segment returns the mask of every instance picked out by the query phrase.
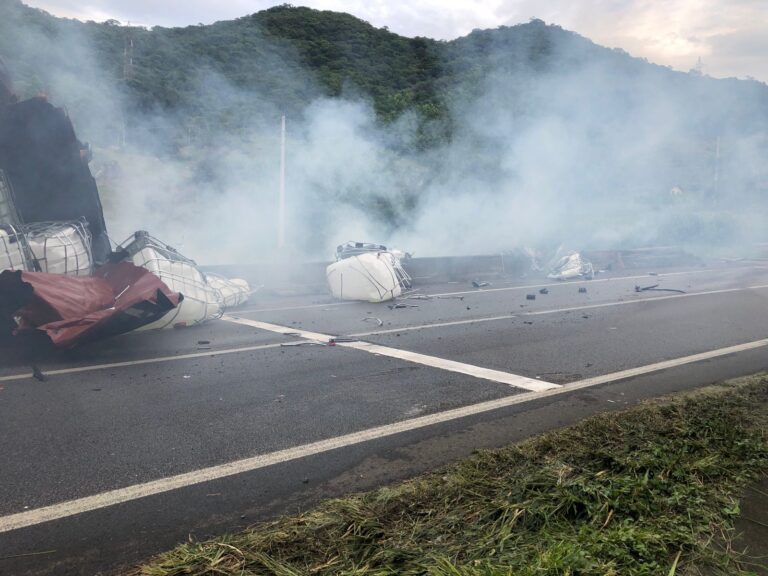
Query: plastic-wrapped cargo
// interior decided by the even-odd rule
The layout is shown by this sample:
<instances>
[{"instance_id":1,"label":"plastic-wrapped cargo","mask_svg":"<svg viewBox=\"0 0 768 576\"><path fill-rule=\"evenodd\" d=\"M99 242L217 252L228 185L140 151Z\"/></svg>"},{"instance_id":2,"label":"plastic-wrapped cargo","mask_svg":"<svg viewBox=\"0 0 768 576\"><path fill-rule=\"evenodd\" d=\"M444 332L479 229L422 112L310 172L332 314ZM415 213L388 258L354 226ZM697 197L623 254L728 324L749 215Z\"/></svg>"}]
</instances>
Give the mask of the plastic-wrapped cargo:
<instances>
[{"instance_id":1,"label":"plastic-wrapped cargo","mask_svg":"<svg viewBox=\"0 0 768 576\"><path fill-rule=\"evenodd\" d=\"M326 270L327 279L332 295L341 300L358 300L372 302L384 302L400 296L404 287L410 287L410 278L402 267L398 258L386 251L363 251L355 255L347 256L328 266Z\"/></svg>"},{"instance_id":2,"label":"plastic-wrapped cargo","mask_svg":"<svg viewBox=\"0 0 768 576\"><path fill-rule=\"evenodd\" d=\"M204 274L193 260L187 258L168 245L154 238L144 231L138 231L115 252L118 256L148 270L163 281L172 291L180 293L184 298L179 305L158 321L143 327L141 329L161 329L173 327L190 326L221 317L226 308L244 303L250 294L250 288L245 280L229 280L223 277Z\"/></svg>"},{"instance_id":3,"label":"plastic-wrapped cargo","mask_svg":"<svg viewBox=\"0 0 768 576\"><path fill-rule=\"evenodd\" d=\"M41 271L43 272L73 276L90 276L92 269L91 240L87 225L83 220L74 222L54 222L29 224L22 227L29 248Z\"/></svg>"},{"instance_id":4,"label":"plastic-wrapped cargo","mask_svg":"<svg viewBox=\"0 0 768 576\"><path fill-rule=\"evenodd\" d=\"M28 264L23 244L23 237L9 224L0 224L0 270L28 270Z\"/></svg>"},{"instance_id":5,"label":"plastic-wrapped cargo","mask_svg":"<svg viewBox=\"0 0 768 576\"><path fill-rule=\"evenodd\" d=\"M547 277L550 279L561 280L567 280L577 278L593 279L594 275L594 268L591 262L583 257L578 252L571 252L557 258L553 262L550 268L550 272Z\"/></svg>"},{"instance_id":6,"label":"plastic-wrapped cargo","mask_svg":"<svg viewBox=\"0 0 768 576\"><path fill-rule=\"evenodd\" d=\"M229 279L217 274L207 273L206 277L208 284L215 288L220 292L222 299L224 308L226 309L239 306L247 302L251 293L251 289L249 285L245 280L239 279Z\"/></svg>"}]
</instances>

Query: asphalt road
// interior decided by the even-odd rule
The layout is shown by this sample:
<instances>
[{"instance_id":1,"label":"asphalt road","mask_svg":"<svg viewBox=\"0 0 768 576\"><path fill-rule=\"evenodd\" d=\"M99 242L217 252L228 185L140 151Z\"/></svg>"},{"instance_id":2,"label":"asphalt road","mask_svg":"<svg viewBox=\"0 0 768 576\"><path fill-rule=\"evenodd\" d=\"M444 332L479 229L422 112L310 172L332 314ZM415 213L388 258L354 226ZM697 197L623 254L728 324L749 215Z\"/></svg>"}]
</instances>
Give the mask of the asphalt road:
<instances>
[{"instance_id":1,"label":"asphalt road","mask_svg":"<svg viewBox=\"0 0 768 576\"><path fill-rule=\"evenodd\" d=\"M337 303L325 296L257 297L227 319L183 330L128 335L65 353L0 350L0 574L108 574L193 536L203 538L306 507L322 498L378 486L464 457L476 448L497 446L604 411L624 407L645 398L768 368L768 267L744 263L665 272L603 275L592 281L553 283L542 279L499 281L479 290L466 283L420 286L419 297L399 301L413 307L392 309L387 304ZM655 285L687 292L635 292L635 286ZM324 345L331 336L349 336L356 342ZM46 376L32 378L32 363Z\"/></svg>"}]
</instances>

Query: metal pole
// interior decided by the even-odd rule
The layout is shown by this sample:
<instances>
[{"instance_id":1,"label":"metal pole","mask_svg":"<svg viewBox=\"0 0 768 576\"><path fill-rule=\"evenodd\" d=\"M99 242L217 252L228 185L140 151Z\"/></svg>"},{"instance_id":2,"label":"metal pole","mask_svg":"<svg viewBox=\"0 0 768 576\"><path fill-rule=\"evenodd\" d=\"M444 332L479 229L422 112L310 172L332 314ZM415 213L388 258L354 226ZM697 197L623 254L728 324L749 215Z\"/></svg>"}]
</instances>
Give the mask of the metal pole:
<instances>
[{"instance_id":1,"label":"metal pole","mask_svg":"<svg viewBox=\"0 0 768 576\"><path fill-rule=\"evenodd\" d=\"M280 157L280 179L279 202L278 227L278 248L284 248L285 244L285 150L286 128L286 117L282 114L281 123L281 134Z\"/></svg>"}]
</instances>

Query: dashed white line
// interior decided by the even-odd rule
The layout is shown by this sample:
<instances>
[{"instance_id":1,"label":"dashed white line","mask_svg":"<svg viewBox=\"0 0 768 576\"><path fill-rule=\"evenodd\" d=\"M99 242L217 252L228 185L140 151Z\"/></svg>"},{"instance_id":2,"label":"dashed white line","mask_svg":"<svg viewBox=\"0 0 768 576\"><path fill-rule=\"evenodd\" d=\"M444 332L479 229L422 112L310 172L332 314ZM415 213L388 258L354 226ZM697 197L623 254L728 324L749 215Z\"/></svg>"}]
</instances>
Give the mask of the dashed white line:
<instances>
[{"instance_id":1,"label":"dashed white line","mask_svg":"<svg viewBox=\"0 0 768 576\"><path fill-rule=\"evenodd\" d=\"M418 353L364 342L337 342L338 346L364 351L377 355L390 357L451 372L459 373L532 391L540 391L559 387L559 385L518 375ZM224 315L223 320L260 329L283 334L290 333L302 338L324 342L330 342L335 336L317 333L229 315Z\"/></svg>"},{"instance_id":2,"label":"dashed white line","mask_svg":"<svg viewBox=\"0 0 768 576\"><path fill-rule=\"evenodd\" d=\"M565 394L578 390L699 361L768 346L768 339L756 341L711 351L579 381L565 386L539 392L529 392L380 426L283 450L260 455L173 476L130 486L23 512L0 517L0 534L108 507L190 486L239 474L395 435L544 398Z\"/></svg>"}]
</instances>

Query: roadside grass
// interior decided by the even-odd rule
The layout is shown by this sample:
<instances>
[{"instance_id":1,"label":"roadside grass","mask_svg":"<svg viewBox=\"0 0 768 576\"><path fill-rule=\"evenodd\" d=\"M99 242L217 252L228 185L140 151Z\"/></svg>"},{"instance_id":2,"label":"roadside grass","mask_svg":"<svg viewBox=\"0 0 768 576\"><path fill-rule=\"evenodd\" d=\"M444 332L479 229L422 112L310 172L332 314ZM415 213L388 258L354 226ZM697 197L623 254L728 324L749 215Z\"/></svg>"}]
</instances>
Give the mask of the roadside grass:
<instances>
[{"instance_id":1,"label":"roadside grass","mask_svg":"<svg viewBox=\"0 0 768 576\"><path fill-rule=\"evenodd\" d=\"M725 383L696 393L649 402L629 410L592 417L574 426L539 436L522 443L497 450L482 451L444 470L371 492L325 502L306 513L255 526L250 530L208 542L183 544L130 573L143 576L198 575L324 575L533 576L748 575L751 559L731 546L734 519L739 513L738 496L748 483L768 473L768 375L762 374Z\"/></svg>"}]
</instances>

